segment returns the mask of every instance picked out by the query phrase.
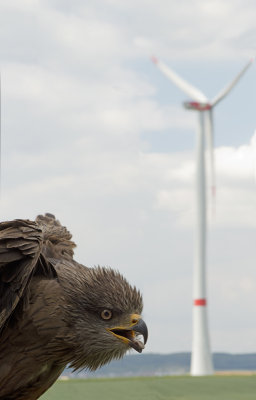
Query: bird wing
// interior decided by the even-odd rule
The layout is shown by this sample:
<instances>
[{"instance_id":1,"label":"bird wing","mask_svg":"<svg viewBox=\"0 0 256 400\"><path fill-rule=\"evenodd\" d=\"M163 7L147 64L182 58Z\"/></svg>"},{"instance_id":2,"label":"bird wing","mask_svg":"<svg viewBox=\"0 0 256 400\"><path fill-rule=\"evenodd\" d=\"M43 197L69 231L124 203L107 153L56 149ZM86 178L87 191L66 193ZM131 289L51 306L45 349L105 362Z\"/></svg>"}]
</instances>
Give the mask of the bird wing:
<instances>
[{"instance_id":1,"label":"bird wing","mask_svg":"<svg viewBox=\"0 0 256 400\"><path fill-rule=\"evenodd\" d=\"M57 276L56 272L51 264L47 260L41 252L43 244L43 233L41 228L37 223L27 220L15 220L13 221L0 223L0 332L5 325L8 319L16 309L20 310L19 305L25 305L29 292L29 286L32 276L39 274L52 278Z\"/></svg>"}]
</instances>

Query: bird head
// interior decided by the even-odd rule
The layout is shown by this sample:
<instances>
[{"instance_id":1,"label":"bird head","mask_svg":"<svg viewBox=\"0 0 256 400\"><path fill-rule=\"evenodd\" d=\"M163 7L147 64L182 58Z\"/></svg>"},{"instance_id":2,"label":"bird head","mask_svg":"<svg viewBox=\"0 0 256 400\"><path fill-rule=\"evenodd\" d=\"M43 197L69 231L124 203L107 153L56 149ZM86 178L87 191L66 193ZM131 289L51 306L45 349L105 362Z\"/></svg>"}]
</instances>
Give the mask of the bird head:
<instances>
[{"instance_id":1,"label":"bird head","mask_svg":"<svg viewBox=\"0 0 256 400\"><path fill-rule=\"evenodd\" d=\"M141 293L135 288L131 286L121 274L109 268L86 268L82 267L77 284L67 292L70 300L69 306L66 310L69 320L69 326L71 327L70 336L74 344L73 351L73 360L71 360L71 367L77 368L86 368L93 370L109 362L113 359L121 358L128 350L133 349L139 352L142 351L147 340L148 334L147 327L141 316L143 306Z\"/></svg>"}]
</instances>

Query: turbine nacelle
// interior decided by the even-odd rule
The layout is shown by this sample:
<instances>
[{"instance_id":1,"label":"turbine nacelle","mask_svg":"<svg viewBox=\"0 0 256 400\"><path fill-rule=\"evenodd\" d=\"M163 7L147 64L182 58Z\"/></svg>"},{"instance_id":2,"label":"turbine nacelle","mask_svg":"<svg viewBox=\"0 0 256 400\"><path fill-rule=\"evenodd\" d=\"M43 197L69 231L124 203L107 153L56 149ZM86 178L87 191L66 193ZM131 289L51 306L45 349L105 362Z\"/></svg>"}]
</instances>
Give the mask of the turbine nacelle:
<instances>
[{"instance_id":1,"label":"turbine nacelle","mask_svg":"<svg viewBox=\"0 0 256 400\"><path fill-rule=\"evenodd\" d=\"M183 106L187 109L201 111L205 111L210 110L212 109L212 105L210 103L206 103L193 101L185 101L187 102L183 102Z\"/></svg>"}]
</instances>

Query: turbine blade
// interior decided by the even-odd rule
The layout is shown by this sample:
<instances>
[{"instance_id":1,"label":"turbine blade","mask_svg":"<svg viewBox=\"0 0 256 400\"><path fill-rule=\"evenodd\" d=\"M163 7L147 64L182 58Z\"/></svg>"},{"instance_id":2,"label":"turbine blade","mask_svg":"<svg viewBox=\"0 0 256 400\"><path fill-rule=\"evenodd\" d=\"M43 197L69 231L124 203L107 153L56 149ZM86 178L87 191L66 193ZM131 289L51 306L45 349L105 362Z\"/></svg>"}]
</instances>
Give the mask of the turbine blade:
<instances>
[{"instance_id":1,"label":"turbine blade","mask_svg":"<svg viewBox=\"0 0 256 400\"><path fill-rule=\"evenodd\" d=\"M213 119L212 110L207 110L209 111L205 111L205 117L206 137L206 141L208 157L209 163L208 161L210 176L211 187L212 207L212 215L215 215L216 190L215 166L214 152L213 127Z\"/></svg>"},{"instance_id":2,"label":"turbine blade","mask_svg":"<svg viewBox=\"0 0 256 400\"><path fill-rule=\"evenodd\" d=\"M163 73L165 75L180 89L185 93L191 98L196 101L199 102L207 103L208 101L207 97L198 89L187 82L177 74L170 68L165 64L159 60L155 57L152 57L152 60L156 65Z\"/></svg>"},{"instance_id":3,"label":"turbine blade","mask_svg":"<svg viewBox=\"0 0 256 400\"><path fill-rule=\"evenodd\" d=\"M234 79L225 87L219 93L216 97L215 96L211 102L211 105L214 106L222 100L232 89L237 83L251 65L255 58L251 58L249 62L248 62Z\"/></svg>"}]
</instances>

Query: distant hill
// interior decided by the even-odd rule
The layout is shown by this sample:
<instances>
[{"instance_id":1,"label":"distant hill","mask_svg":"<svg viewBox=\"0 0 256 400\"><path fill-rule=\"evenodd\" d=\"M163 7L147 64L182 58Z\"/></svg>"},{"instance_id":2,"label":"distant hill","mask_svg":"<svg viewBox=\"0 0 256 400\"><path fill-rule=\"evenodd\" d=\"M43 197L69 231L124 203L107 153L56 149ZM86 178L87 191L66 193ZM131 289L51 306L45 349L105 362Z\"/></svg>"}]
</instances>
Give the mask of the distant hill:
<instances>
[{"instance_id":1,"label":"distant hill","mask_svg":"<svg viewBox=\"0 0 256 400\"><path fill-rule=\"evenodd\" d=\"M126 376L149 376L174 375L185 374L189 372L190 367L191 353L175 353L166 355L160 354L140 354L128 355L121 360L114 361L95 372L88 372L84 371L72 373L71 369L66 368L62 375L73 377L103 377ZM213 360L215 371L228 371L243 370L256 371L256 354L240 354L218 353L213 353Z\"/></svg>"}]
</instances>

